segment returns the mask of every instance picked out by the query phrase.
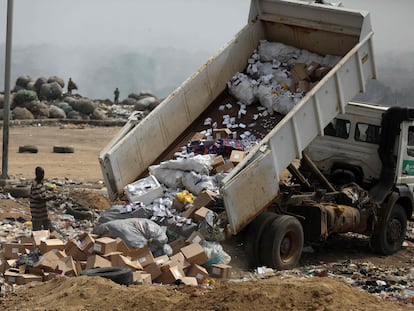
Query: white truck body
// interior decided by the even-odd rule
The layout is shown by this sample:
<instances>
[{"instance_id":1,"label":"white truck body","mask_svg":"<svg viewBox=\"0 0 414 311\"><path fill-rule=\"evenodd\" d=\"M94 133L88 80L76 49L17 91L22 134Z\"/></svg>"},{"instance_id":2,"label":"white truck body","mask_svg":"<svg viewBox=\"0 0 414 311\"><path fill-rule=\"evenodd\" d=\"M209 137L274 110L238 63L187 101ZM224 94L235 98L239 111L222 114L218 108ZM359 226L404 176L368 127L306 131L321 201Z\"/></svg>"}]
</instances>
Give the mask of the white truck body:
<instances>
[{"instance_id":1,"label":"white truck body","mask_svg":"<svg viewBox=\"0 0 414 311\"><path fill-rule=\"evenodd\" d=\"M368 80L376 77L372 40L372 33L369 13L323 5L306 3L302 1L266 0L252 0L248 22L232 39L174 91L154 110L142 121L138 122L132 117L119 133L101 152L99 158L104 179L111 199L116 198L126 185L134 181L145 172L210 105L218 96L226 90L226 84L235 73L244 71L248 59L261 40L265 40L283 43L323 55L329 54L341 56L341 60L260 142L223 180L220 189L228 217L230 233L236 234L248 224L274 200L279 190L279 175L293 161L302 156L302 151L319 135L323 135L323 129L339 113L344 113L347 104L356 94L365 90L365 85Z\"/></svg>"}]
</instances>

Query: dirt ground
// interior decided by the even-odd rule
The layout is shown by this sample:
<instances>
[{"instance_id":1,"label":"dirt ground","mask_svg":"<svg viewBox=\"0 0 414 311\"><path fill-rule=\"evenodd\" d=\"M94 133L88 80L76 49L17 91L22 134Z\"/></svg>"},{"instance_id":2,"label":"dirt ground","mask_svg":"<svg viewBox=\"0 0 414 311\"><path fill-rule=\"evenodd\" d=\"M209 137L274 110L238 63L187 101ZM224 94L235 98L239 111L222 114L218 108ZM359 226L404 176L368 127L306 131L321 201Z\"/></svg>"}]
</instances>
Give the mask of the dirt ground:
<instances>
[{"instance_id":1,"label":"dirt ground","mask_svg":"<svg viewBox=\"0 0 414 311\"><path fill-rule=\"evenodd\" d=\"M240 271L240 276L229 282L218 283L211 287L143 286L134 285L127 287L102 278L84 276L75 278L62 277L40 284L24 286L0 299L0 310L185 310L333 310L337 311L354 310L414 310L414 306L382 299L331 277L290 277L279 271L273 276L258 278L241 282L241 277L251 273L245 265L246 259L239 240L235 238L231 245L225 245L226 250L231 251L232 261L236 271ZM11 178L27 180L33 178L34 168L38 165L45 167L46 179L69 179L98 185L102 178L98 160L99 152L120 129L116 127L42 127L10 127L9 174ZM351 261L357 263L371 262L380 269L410 268L414 266L414 247L413 242L393 256L377 256L368 250L367 240L350 238L334 238L320 248L314 246L315 252L303 254L300 265L314 265L326 263ZM90 194L85 190L79 190L75 196L82 204L105 206L109 202ZM0 200L0 207L3 211L3 216L23 208L28 212L28 201L20 200L4 205L7 200ZM36 145L40 151L36 154L17 153L20 145ZM56 145L74 147L75 152L71 154L52 153L52 148Z\"/></svg>"}]
</instances>

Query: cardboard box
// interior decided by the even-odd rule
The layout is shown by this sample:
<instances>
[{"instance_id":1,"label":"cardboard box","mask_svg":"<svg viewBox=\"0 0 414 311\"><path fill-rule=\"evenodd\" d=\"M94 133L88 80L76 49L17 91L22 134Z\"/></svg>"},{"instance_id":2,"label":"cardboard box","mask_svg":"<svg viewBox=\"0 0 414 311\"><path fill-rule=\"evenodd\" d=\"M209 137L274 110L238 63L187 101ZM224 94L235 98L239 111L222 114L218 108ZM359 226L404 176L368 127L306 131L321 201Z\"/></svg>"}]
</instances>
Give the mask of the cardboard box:
<instances>
[{"instance_id":1,"label":"cardboard box","mask_svg":"<svg viewBox=\"0 0 414 311\"><path fill-rule=\"evenodd\" d=\"M128 258L128 257L118 254L114 255L112 255L110 256L110 260L112 264L112 266L127 267L131 269L133 271L137 270L141 270L143 269L141 265L137 260L133 261Z\"/></svg>"},{"instance_id":2,"label":"cardboard box","mask_svg":"<svg viewBox=\"0 0 414 311\"><path fill-rule=\"evenodd\" d=\"M177 210L178 211L182 211L184 210L186 205L185 203L180 201L177 197L174 197L173 202L173 208Z\"/></svg>"},{"instance_id":3,"label":"cardboard box","mask_svg":"<svg viewBox=\"0 0 414 311\"><path fill-rule=\"evenodd\" d=\"M182 213L182 217L187 218L192 218L194 214L197 209L194 205L187 205L187 209Z\"/></svg>"},{"instance_id":4,"label":"cardboard box","mask_svg":"<svg viewBox=\"0 0 414 311\"><path fill-rule=\"evenodd\" d=\"M170 247L171 246L173 253L173 255L180 253L181 248L187 245L187 244L184 239L177 239L169 243Z\"/></svg>"},{"instance_id":5,"label":"cardboard box","mask_svg":"<svg viewBox=\"0 0 414 311\"><path fill-rule=\"evenodd\" d=\"M12 284L17 284L17 278L18 278L20 274L17 272L12 271L8 270L4 273L4 278L7 283Z\"/></svg>"},{"instance_id":6,"label":"cardboard box","mask_svg":"<svg viewBox=\"0 0 414 311\"><path fill-rule=\"evenodd\" d=\"M185 277L184 271L179 267L176 265L164 270L161 275L157 278L156 277L156 282L162 283L165 284L169 284L173 283L177 280L182 278Z\"/></svg>"},{"instance_id":7,"label":"cardboard box","mask_svg":"<svg viewBox=\"0 0 414 311\"><path fill-rule=\"evenodd\" d=\"M32 231L32 237L34 241L35 246L37 246L39 247L41 243L41 241L44 241L50 238L50 231L48 230L40 230L38 231Z\"/></svg>"},{"instance_id":8,"label":"cardboard box","mask_svg":"<svg viewBox=\"0 0 414 311\"><path fill-rule=\"evenodd\" d=\"M75 262L71 256L67 256L69 257L61 258L59 259L57 268L56 273L59 274L67 276L79 276L81 271L81 268L79 263Z\"/></svg>"},{"instance_id":9,"label":"cardboard box","mask_svg":"<svg viewBox=\"0 0 414 311\"><path fill-rule=\"evenodd\" d=\"M34 265L36 266L34 267L43 269L46 272L53 272L55 271L57 266L58 266L58 262L61 258L56 254L58 250L52 250L48 252L44 254L43 254L39 261Z\"/></svg>"},{"instance_id":10,"label":"cardboard box","mask_svg":"<svg viewBox=\"0 0 414 311\"><path fill-rule=\"evenodd\" d=\"M196 278L198 283L201 284L209 275L207 270L203 267L197 264L193 264L190 268L188 272L187 271L187 276L194 277Z\"/></svg>"},{"instance_id":11,"label":"cardboard box","mask_svg":"<svg viewBox=\"0 0 414 311\"><path fill-rule=\"evenodd\" d=\"M43 276L31 274L19 274L21 275L17 276L16 284L18 285L22 285L27 284L33 282L43 282Z\"/></svg>"},{"instance_id":12,"label":"cardboard box","mask_svg":"<svg viewBox=\"0 0 414 311\"><path fill-rule=\"evenodd\" d=\"M93 247L93 251L98 254L103 255L108 254L117 250L117 242L115 239L108 237L104 237L96 239Z\"/></svg>"},{"instance_id":13,"label":"cardboard box","mask_svg":"<svg viewBox=\"0 0 414 311\"><path fill-rule=\"evenodd\" d=\"M159 256L154 258L154 262L159 266L160 266L168 262L169 260L170 262L170 258L166 255L161 255L163 256Z\"/></svg>"},{"instance_id":14,"label":"cardboard box","mask_svg":"<svg viewBox=\"0 0 414 311\"><path fill-rule=\"evenodd\" d=\"M217 168L223 166L225 163L225 161L222 155L217 155L213 160L211 165L212 167L212 172L214 173L218 173Z\"/></svg>"},{"instance_id":15,"label":"cardboard box","mask_svg":"<svg viewBox=\"0 0 414 311\"><path fill-rule=\"evenodd\" d=\"M91 255L87 258L86 269L99 268L112 267L112 262L96 254L93 255Z\"/></svg>"},{"instance_id":16,"label":"cardboard box","mask_svg":"<svg viewBox=\"0 0 414 311\"><path fill-rule=\"evenodd\" d=\"M138 260L138 261L141 265L144 268L149 265L153 263L154 263L154 258L151 251L148 247L149 246L144 246L144 247L137 249L135 249L133 256L131 256L133 260Z\"/></svg>"},{"instance_id":17,"label":"cardboard box","mask_svg":"<svg viewBox=\"0 0 414 311\"><path fill-rule=\"evenodd\" d=\"M228 172L234 168L234 164L230 161L227 161L225 164L218 166L215 168L216 173L224 172Z\"/></svg>"},{"instance_id":18,"label":"cardboard box","mask_svg":"<svg viewBox=\"0 0 414 311\"><path fill-rule=\"evenodd\" d=\"M213 192L209 190L203 190L199 192L195 200L194 201L193 206L195 206L197 210L198 209L202 207L209 207L213 206L216 202L216 194Z\"/></svg>"},{"instance_id":19,"label":"cardboard box","mask_svg":"<svg viewBox=\"0 0 414 311\"><path fill-rule=\"evenodd\" d=\"M194 214L194 219L197 221L203 221L205 218L208 212L211 212L211 210L205 207L201 207L201 208L197 210Z\"/></svg>"},{"instance_id":20,"label":"cardboard box","mask_svg":"<svg viewBox=\"0 0 414 311\"><path fill-rule=\"evenodd\" d=\"M30 253L31 250L33 250L33 244L31 243L19 243L15 242L17 243L5 243L3 247L4 249L4 253L5 259L18 259L21 254Z\"/></svg>"},{"instance_id":21,"label":"cardboard box","mask_svg":"<svg viewBox=\"0 0 414 311\"><path fill-rule=\"evenodd\" d=\"M232 133L231 129L227 128L221 128L217 129L213 129L213 138L217 140L217 139L226 138L232 138Z\"/></svg>"},{"instance_id":22,"label":"cardboard box","mask_svg":"<svg viewBox=\"0 0 414 311\"><path fill-rule=\"evenodd\" d=\"M205 139L205 134L198 132L197 132L190 138L189 142L202 140Z\"/></svg>"},{"instance_id":23,"label":"cardboard box","mask_svg":"<svg viewBox=\"0 0 414 311\"><path fill-rule=\"evenodd\" d=\"M116 251L120 252L126 256L129 256L130 250L130 249L126 244L121 238L115 238L116 242L117 248L116 246Z\"/></svg>"},{"instance_id":24,"label":"cardboard box","mask_svg":"<svg viewBox=\"0 0 414 311\"><path fill-rule=\"evenodd\" d=\"M230 265L222 264L213 264L211 267L210 272L211 276L218 278L225 279L227 279L231 277L231 271L232 267Z\"/></svg>"},{"instance_id":25,"label":"cardboard box","mask_svg":"<svg viewBox=\"0 0 414 311\"><path fill-rule=\"evenodd\" d=\"M90 234L86 233L82 235L81 235L78 240L78 246L81 250L87 254L91 254L93 251L93 247L95 242L95 238Z\"/></svg>"},{"instance_id":26,"label":"cardboard box","mask_svg":"<svg viewBox=\"0 0 414 311\"><path fill-rule=\"evenodd\" d=\"M80 249L76 240L68 240L65 245L65 251L67 255L72 257L77 261L83 261L87 260L87 254L85 253Z\"/></svg>"},{"instance_id":27,"label":"cardboard box","mask_svg":"<svg viewBox=\"0 0 414 311\"><path fill-rule=\"evenodd\" d=\"M181 252L182 252L186 260L191 263L201 265L207 262L207 257L204 250L200 244L196 243L193 243L189 245L182 248L181 247Z\"/></svg>"},{"instance_id":28,"label":"cardboard box","mask_svg":"<svg viewBox=\"0 0 414 311\"><path fill-rule=\"evenodd\" d=\"M159 277L162 273L160 267L154 262L153 262L150 264L145 266L144 269L145 271L151 275L151 279L154 280Z\"/></svg>"},{"instance_id":29,"label":"cardboard box","mask_svg":"<svg viewBox=\"0 0 414 311\"><path fill-rule=\"evenodd\" d=\"M298 63L296 64L295 64L291 71L291 75L294 80L297 81L305 80L309 79L309 78L306 67L307 67L306 64L302 63Z\"/></svg>"},{"instance_id":30,"label":"cardboard box","mask_svg":"<svg viewBox=\"0 0 414 311\"><path fill-rule=\"evenodd\" d=\"M172 263L171 265L175 265L179 266L182 270L184 270L188 269L191 265L185 258L184 254L180 252L170 257L170 259Z\"/></svg>"},{"instance_id":31,"label":"cardboard box","mask_svg":"<svg viewBox=\"0 0 414 311\"><path fill-rule=\"evenodd\" d=\"M318 68L313 72L312 77L313 80L319 80L323 78L332 68L330 67L322 66Z\"/></svg>"},{"instance_id":32,"label":"cardboard box","mask_svg":"<svg viewBox=\"0 0 414 311\"><path fill-rule=\"evenodd\" d=\"M197 278L193 277L186 276L182 278L181 277L181 281L186 285L191 286L198 286Z\"/></svg>"},{"instance_id":33,"label":"cardboard box","mask_svg":"<svg viewBox=\"0 0 414 311\"><path fill-rule=\"evenodd\" d=\"M197 231L193 231L192 234L184 241L188 244L196 243L201 244L203 243L205 239L203 235L199 232Z\"/></svg>"},{"instance_id":34,"label":"cardboard box","mask_svg":"<svg viewBox=\"0 0 414 311\"><path fill-rule=\"evenodd\" d=\"M152 285L152 283L151 274L142 272L143 271L134 271L133 274L133 284L140 285Z\"/></svg>"},{"instance_id":35,"label":"cardboard box","mask_svg":"<svg viewBox=\"0 0 414 311\"><path fill-rule=\"evenodd\" d=\"M130 202L141 202L146 205L152 203L154 200L163 196L163 188L158 181L154 176L150 175L150 176L143 178L124 187L124 191L127 197Z\"/></svg>"},{"instance_id":36,"label":"cardboard box","mask_svg":"<svg viewBox=\"0 0 414 311\"><path fill-rule=\"evenodd\" d=\"M311 64L307 65L306 68L307 75L310 77L315 71L317 69L320 67L320 64L316 62L312 61L314 62L311 62Z\"/></svg>"},{"instance_id":37,"label":"cardboard box","mask_svg":"<svg viewBox=\"0 0 414 311\"><path fill-rule=\"evenodd\" d=\"M4 271L6 271L10 269L15 267L16 265L17 259L8 259L8 260L6 259L5 263L5 267Z\"/></svg>"},{"instance_id":38,"label":"cardboard box","mask_svg":"<svg viewBox=\"0 0 414 311\"><path fill-rule=\"evenodd\" d=\"M244 151L233 150L231 153L229 161L230 160L235 166L239 163L244 159L246 155Z\"/></svg>"},{"instance_id":39,"label":"cardboard box","mask_svg":"<svg viewBox=\"0 0 414 311\"><path fill-rule=\"evenodd\" d=\"M41 254L44 254L51 250L55 249L58 250L63 250L65 249L65 245L63 241L59 239L47 239L41 241L39 249Z\"/></svg>"},{"instance_id":40,"label":"cardboard box","mask_svg":"<svg viewBox=\"0 0 414 311\"><path fill-rule=\"evenodd\" d=\"M303 80L298 82L296 88L296 92L305 92L305 93L309 91L310 89L310 83L307 81L306 81Z\"/></svg>"}]
</instances>

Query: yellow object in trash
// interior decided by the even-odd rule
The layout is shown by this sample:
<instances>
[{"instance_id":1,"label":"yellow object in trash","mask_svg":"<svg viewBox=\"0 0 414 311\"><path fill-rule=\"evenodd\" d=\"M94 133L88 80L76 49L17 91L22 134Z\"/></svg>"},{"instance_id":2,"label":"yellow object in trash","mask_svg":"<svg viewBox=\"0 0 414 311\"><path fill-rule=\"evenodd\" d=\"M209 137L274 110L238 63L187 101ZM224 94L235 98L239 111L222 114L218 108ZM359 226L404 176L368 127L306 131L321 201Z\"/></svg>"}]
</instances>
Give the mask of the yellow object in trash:
<instances>
[{"instance_id":1,"label":"yellow object in trash","mask_svg":"<svg viewBox=\"0 0 414 311\"><path fill-rule=\"evenodd\" d=\"M194 200L193 194L191 193L187 190L183 190L183 191L176 193L176 196L179 201L183 203L190 204L192 204Z\"/></svg>"},{"instance_id":2,"label":"yellow object in trash","mask_svg":"<svg viewBox=\"0 0 414 311\"><path fill-rule=\"evenodd\" d=\"M279 96L281 95L280 92L279 92L276 90L272 90L272 94Z\"/></svg>"},{"instance_id":3,"label":"yellow object in trash","mask_svg":"<svg viewBox=\"0 0 414 311\"><path fill-rule=\"evenodd\" d=\"M32 221L26 221L24 224L25 227L29 227L32 226Z\"/></svg>"},{"instance_id":4,"label":"yellow object in trash","mask_svg":"<svg viewBox=\"0 0 414 311\"><path fill-rule=\"evenodd\" d=\"M281 87L283 88L281 89L288 90L289 89L288 85L284 83L283 83Z\"/></svg>"}]
</instances>

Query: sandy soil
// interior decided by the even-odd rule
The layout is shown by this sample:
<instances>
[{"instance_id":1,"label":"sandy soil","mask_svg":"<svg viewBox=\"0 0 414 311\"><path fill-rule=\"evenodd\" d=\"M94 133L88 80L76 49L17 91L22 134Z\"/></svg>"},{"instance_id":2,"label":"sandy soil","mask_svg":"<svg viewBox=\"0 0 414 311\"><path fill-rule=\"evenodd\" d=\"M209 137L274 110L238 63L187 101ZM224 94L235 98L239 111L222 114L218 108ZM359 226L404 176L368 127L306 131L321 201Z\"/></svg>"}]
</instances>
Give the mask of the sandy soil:
<instances>
[{"instance_id":1,"label":"sandy soil","mask_svg":"<svg viewBox=\"0 0 414 311\"><path fill-rule=\"evenodd\" d=\"M409 306L394 302L386 301L330 277L296 278L284 277L282 272L277 275L266 279L256 279L246 282L232 282L218 283L211 288L164 286L149 286L145 287L136 285L125 287L103 278L88 277L68 278L63 277L36 285L27 285L0 299L0 310L184 310L333 310L337 311L354 310L414 310L414 306ZM93 182L102 180L98 159L99 152L117 132L120 128L106 127L65 127L12 127L10 131L9 176L31 180L35 166L42 165L46 170L46 178L67 178L78 181ZM301 265L309 265L350 260L354 262L371 262L385 271L390 267L413 267L414 249L412 245L392 256L378 256L368 251L367 240L357 240L350 238L334 238L315 253L306 253L302 256ZM224 248L232 254L232 265L242 275L247 271L245 254L237 237ZM84 205L105 208L109 203L103 199L91 194L84 190L74 191L73 196ZM0 207L8 212L26 210L28 216L28 203L24 199L19 201L0 200ZM54 145L72 146L76 149L74 154L56 154L51 152ZM19 145L37 145L40 151L36 154L21 154L17 152Z\"/></svg>"},{"instance_id":2,"label":"sandy soil","mask_svg":"<svg viewBox=\"0 0 414 311\"><path fill-rule=\"evenodd\" d=\"M34 178L34 168L39 165L45 168L45 175L46 179L56 178L61 179L66 178L79 181L88 182L95 182L103 179L98 159L100 151L114 136L119 131L120 127L97 127L72 125L66 125L61 127L40 126L38 127L29 126L25 127L10 127L9 132L8 175L12 178ZM19 146L32 145L38 147L38 153L18 153ZM74 153L53 153L53 146L69 146L74 148ZM3 131L1 131L1 137L3 137Z\"/></svg>"}]
</instances>

